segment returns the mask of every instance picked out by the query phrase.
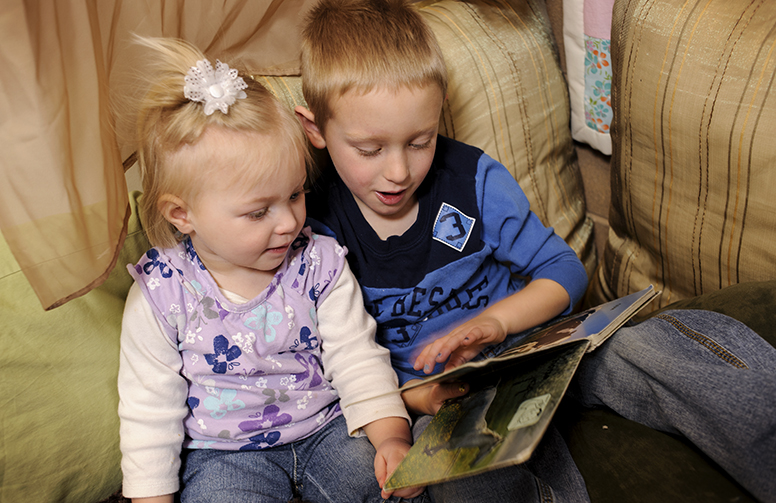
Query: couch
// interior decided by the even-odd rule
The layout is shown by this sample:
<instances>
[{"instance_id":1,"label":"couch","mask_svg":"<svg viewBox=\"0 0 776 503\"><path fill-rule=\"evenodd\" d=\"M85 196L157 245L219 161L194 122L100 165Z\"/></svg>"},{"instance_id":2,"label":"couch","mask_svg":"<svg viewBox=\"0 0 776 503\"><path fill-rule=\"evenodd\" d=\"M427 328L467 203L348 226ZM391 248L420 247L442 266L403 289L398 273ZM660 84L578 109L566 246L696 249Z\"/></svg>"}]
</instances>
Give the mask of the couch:
<instances>
[{"instance_id":1,"label":"couch","mask_svg":"<svg viewBox=\"0 0 776 503\"><path fill-rule=\"evenodd\" d=\"M770 166L776 161L776 143L771 140L776 121L776 102L773 95L776 4L767 1L735 2L728 0L614 0L611 28L611 128L611 155L572 134L568 66L562 0L425 0L417 3L438 37L450 69L450 94L440 119L441 133L479 146L506 165L521 184L536 213L574 248L586 267L591 282L583 308L653 285L664 293L641 313L642 318L669 307L711 309L738 318L776 346L776 251L771 245L775 233L771 210L776 190ZM137 218L137 192L131 193L127 234L116 267L102 286L45 313L5 241L0 239L0 308L5 330L0 340L0 418L0 501L121 502L116 381L121 311L131 280L122 265L136 260L148 246ZM555 418L587 483L592 502L758 501L682 438L651 430L603 409L583 410L566 400ZM303 103L298 74L257 68L254 75L290 106ZM207 21L227 25L234 12ZM132 169L127 176L130 189L138 185ZM227 1L225 10L251 7ZM146 34L159 35L147 26Z\"/></svg>"}]
</instances>

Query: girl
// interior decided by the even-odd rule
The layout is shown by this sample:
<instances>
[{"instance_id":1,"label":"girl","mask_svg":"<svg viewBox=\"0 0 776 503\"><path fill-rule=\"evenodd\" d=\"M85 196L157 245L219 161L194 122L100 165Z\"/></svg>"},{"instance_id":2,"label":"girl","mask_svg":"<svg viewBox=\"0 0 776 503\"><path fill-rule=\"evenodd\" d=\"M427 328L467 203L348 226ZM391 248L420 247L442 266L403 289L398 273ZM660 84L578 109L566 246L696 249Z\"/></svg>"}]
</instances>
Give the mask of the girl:
<instances>
[{"instance_id":1,"label":"girl","mask_svg":"<svg viewBox=\"0 0 776 503\"><path fill-rule=\"evenodd\" d=\"M177 40L139 38L140 43L154 51L159 70L139 110L137 125L138 151L144 194L139 213L152 247L129 271L135 280L128 297L123 320L119 378L123 488L125 497L171 502L182 485L181 501L288 501L297 497L307 500L378 501L389 496L378 488L410 447L409 418L398 393L396 379L387 352L374 342L375 323L365 312L360 291L337 242L304 229L308 154L304 134L294 115L259 84L216 60L215 68L196 48ZM415 497L422 491L414 488L396 496ZM362 438L346 439L364 432L374 448Z\"/></svg>"}]
</instances>

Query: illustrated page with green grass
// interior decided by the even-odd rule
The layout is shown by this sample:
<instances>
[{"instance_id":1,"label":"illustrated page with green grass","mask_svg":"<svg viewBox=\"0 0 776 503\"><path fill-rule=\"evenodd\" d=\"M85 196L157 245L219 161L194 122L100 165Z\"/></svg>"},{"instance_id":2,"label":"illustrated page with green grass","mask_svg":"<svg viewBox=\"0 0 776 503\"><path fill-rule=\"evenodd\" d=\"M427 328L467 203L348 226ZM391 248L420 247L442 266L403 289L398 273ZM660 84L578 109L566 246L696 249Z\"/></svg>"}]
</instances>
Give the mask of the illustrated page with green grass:
<instances>
[{"instance_id":1,"label":"illustrated page with green grass","mask_svg":"<svg viewBox=\"0 0 776 503\"><path fill-rule=\"evenodd\" d=\"M471 475L526 461L542 437L589 343L586 339L516 359L501 360L469 382L471 391L465 396L446 402L417 440L401 464L386 482L385 488L391 490L404 487L421 486Z\"/></svg>"}]
</instances>

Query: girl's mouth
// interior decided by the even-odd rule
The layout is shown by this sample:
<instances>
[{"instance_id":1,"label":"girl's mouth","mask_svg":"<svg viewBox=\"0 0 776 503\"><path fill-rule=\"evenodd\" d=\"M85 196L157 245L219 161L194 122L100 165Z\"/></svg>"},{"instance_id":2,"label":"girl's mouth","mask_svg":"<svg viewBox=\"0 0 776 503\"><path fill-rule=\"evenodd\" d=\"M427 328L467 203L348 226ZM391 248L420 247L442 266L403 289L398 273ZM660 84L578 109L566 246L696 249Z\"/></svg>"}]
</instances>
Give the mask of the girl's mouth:
<instances>
[{"instance_id":1,"label":"girl's mouth","mask_svg":"<svg viewBox=\"0 0 776 503\"><path fill-rule=\"evenodd\" d=\"M285 246L270 248L266 249L266 252L274 254L285 254L288 250L290 245L283 245Z\"/></svg>"}]
</instances>

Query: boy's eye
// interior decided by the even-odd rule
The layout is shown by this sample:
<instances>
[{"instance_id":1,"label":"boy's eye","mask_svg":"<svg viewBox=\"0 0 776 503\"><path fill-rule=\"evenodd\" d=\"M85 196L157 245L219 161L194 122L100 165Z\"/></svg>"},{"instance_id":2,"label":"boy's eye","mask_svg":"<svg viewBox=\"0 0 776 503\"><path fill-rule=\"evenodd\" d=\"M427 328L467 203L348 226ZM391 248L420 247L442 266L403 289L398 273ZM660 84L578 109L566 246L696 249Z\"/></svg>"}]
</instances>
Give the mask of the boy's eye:
<instances>
[{"instance_id":1,"label":"boy's eye","mask_svg":"<svg viewBox=\"0 0 776 503\"><path fill-rule=\"evenodd\" d=\"M294 193L290 196L290 200L294 201L305 195L308 191L304 190L302 191L298 191Z\"/></svg>"},{"instance_id":2,"label":"boy's eye","mask_svg":"<svg viewBox=\"0 0 776 503\"><path fill-rule=\"evenodd\" d=\"M410 147L417 150L422 150L430 147L432 140L430 139L424 143L420 144L410 144Z\"/></svg>"},{"instance_id":3,"label":"boy's eye","mask_svg":"<svg viewBox=\"0 0 776 503\"><path fill-rule=\"evenodd\" d=\"M357 147L356 149L361 156L368 157L373 157L377 155L381 152L381 149L379 148L372 150L368 150L362 149Z\"/></svg>"}]
</instances>

